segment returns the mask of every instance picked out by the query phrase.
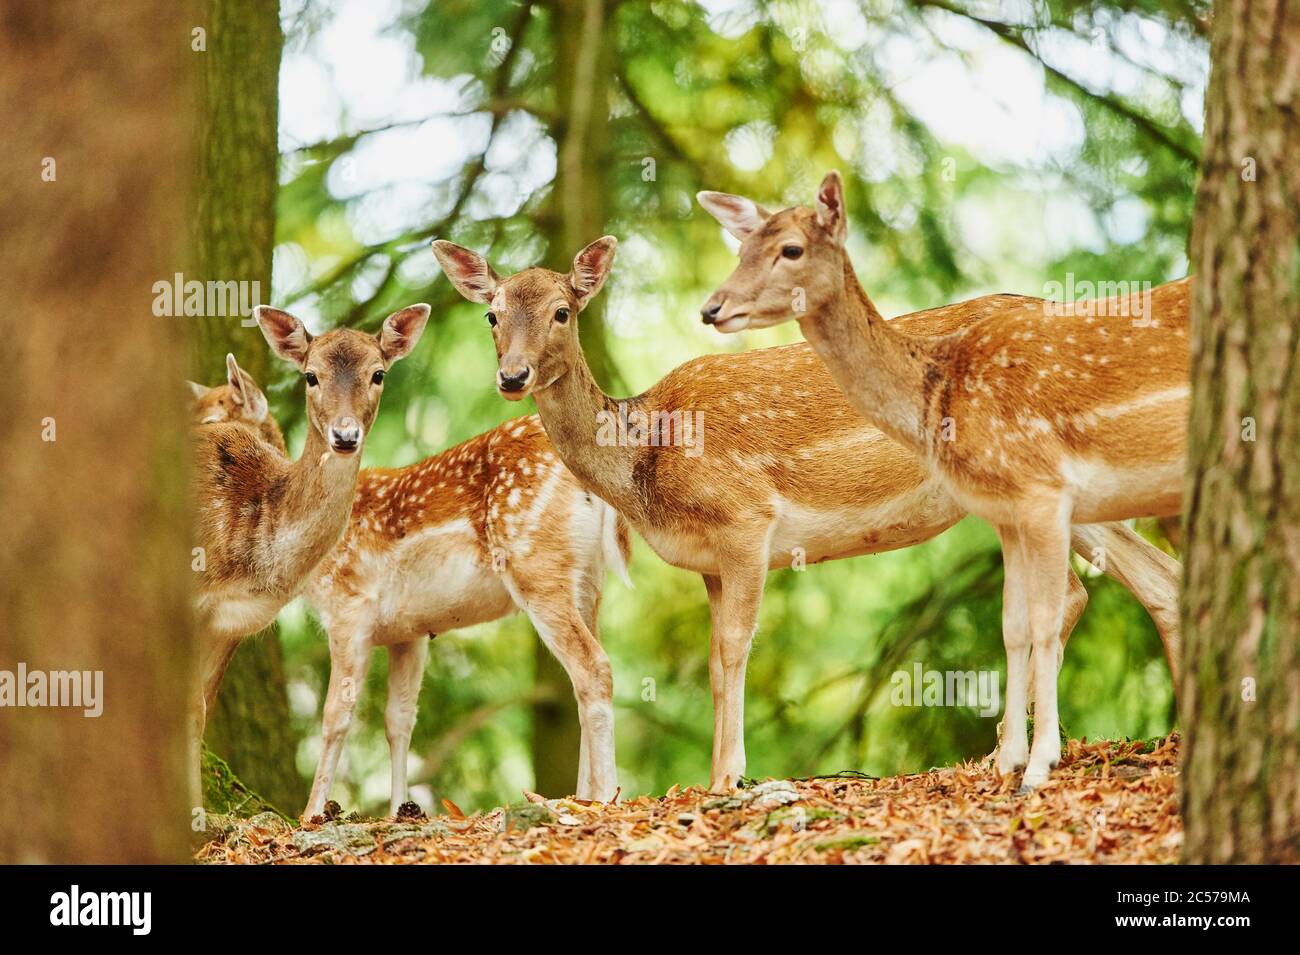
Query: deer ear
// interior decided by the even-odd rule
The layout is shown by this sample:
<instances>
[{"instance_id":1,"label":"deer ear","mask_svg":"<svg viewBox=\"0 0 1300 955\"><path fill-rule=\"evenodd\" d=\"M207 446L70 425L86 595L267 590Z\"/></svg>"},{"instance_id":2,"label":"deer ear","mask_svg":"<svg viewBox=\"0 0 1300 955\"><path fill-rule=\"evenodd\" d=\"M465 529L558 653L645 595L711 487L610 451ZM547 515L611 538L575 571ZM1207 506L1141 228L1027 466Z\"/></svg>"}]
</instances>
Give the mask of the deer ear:
<instances>
[{"instance_id":1,"label":"deer ear","mask_svg":"<svg viewBox=\"0 0 1300 955\"><path fill-rule=\"evenodd\" d=\"M210 389L206 386L187 379L186 383L190 392L192 400L198 401L205 397Z\"/></svg>"},{"instance_id":2,"label":"deer ear","mask_svg":"<svg viewBox=\"0 0 1300 955\"><path fill-rule=\"evenodd\" d=\"M246 418L258 423L264 421L269 411L267 399L251 377L239 367L233 355L228 353L226 357L227 379L234 392L237 401L243 406Z\"/></svg>"},{"instance_id":3,"label":"deer ear","mask_svg":"<svg viewBox=\"0 0 1300 955\"><path fill-rule=\"evenodd\" d=\"M490 302L501 280L483 257L469 249L444 240L435 240L432 244L434 253L446 275L456 289L469 301L485 304Z\"/></svg>"},{"instance_id":4,"label":"deer ear","mask_svg":"<svg viewBox=\"0 0 1300 955\"><path fill-rule=\"evenodd\" d=\"M815 206L816 217L819 224L826 229L837 243L843 244L847 233L847 219L844 200L843 181L838 171L832 170L825 177L818 190Z\"/></svg>"},{"instance_id":5,"label":"deer ear","mask_svg":"<svg viewBox=\"0 0 1300 955\"><path fill-rule=\"evenodd\" d=\"M233 354L226 353L227 382L233 390L235 399L239 404L245 404L244 388L241 373Z\"/></svg>"},{"instance_id":6,"label":"deer ear","mask_svg":"<svg viewBox=\"0 0 1300 955\"><path fill-rule=\"evenodd\" d=\"M607 235L594 241L576 255L569 277L569 282L577 296L579 309L583 308L601 289L609 274L617 245L617 238Z\"/></svg>"},{"instance_id":7,"label":"deer ear","mask_svg":"<svg viewBox=\"0 0 1300 955\"><path fill-rule=\"evenodd\" d=\"M387 366L409 354L421 337L431 310L429 305L421 303L403 308L386 318L377 337L383 358Z\"/></svg>"},{"instance_id":8,"label":"deer ear","mask_svg":"<svg viewBox=\"0 0 1300 955\"><path fill-rule=\"evenodd\" d=\"M761 226L771 213L747 198L720 192L702 191L697 194L697 202L723 226L725 230L738 240L743 241Z\"/></svg>"},{"instance_id":9,"label":"deer ear","mask_svg":"<svg viewBox=\"0 0 1300 955\"><path fill-rule=\"evenodd\" d=\"M271 307L259 305L254 309L253 314L272 350L280 357L297 365L300 370L305 370L306 359L312 338L300 320L285 311Z\"/></svg>"}]
</instances>

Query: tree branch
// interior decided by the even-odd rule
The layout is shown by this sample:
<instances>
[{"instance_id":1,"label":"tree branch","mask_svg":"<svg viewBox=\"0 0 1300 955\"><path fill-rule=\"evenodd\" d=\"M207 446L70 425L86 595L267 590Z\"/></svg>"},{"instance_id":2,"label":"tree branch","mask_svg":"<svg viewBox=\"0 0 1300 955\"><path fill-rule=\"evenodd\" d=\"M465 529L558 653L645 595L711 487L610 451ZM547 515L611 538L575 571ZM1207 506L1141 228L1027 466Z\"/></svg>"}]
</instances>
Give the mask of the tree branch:
<instances>
[{"instance_id":1,"label":"tree branch","mask_svg":"<svg viewBox=\"0 0 1300 955\"><path fill-rule=\"evenodd\" d=\"M1142 132L1193 164L1200 162L1197 151L1176 139L1165 129L1146 115L1118 99L1091 89L1047 62L1033 49L1025 38L1023 28L1000 21L986 19L945 0L911 0L912 5L918 9L933 8L961 17L980 26L1036 60L1051 77L1094 100L1112 112L1130 121Z\"/></svg>"},{"instance_id":2,"label":"tree branch","mask_svg":"<svg viewBox=\"0 0 1300 955\"><path fill-rule=\"evenodd\" d=\"M467 173L451 210L436 223L397 238L365 247L325 275L289 296L287 305L324 291L351 274L368 259L377 254L395 255L405 246L430 239L449 228L459 216L474 187L484 172L486 159L506 111L494 112L483 152L469 164ZM528 1L521 6L510 32L510 46L496 70L489 102L502 100L509 87L511 69L517 58L524 32L527 27L533 3ZM352 307L345 321L349 325L358 320L388 286L396 271L397 262L393 259L375 293Z\"/></svg>"},{"instance_id":3,"label":"tree branch","mask_svg":"<svg viewBox=\"0 0 1300 955\"><path fill-rule=\"evenodd\" d=\"M294 153L337 150L340 154L347 151L365 136L394 130L414 127L440 118L460 118L489 112L495 117L500 117L514 111L527 112L547 122L553 122L556 117L554 112L530 104L519 98L504 97L485 100L482 104L459 111L433 114L415 119L396 121L360 130L333 138L293 147L284 151L281 155L290 155Z\"/></svg>"},{"instance_id":4,"label":"tree branch","mask_svg":"<svg viewBox=\"0 0 1300 955\"><path fill-rule=\"evenodd\" d=\"M719 170L702 160L689 154L653 113L632 84L621 64L616 72L616 78L622 90L632 104L653 139L672 159L693 170L700 184L712 189L722 189L741 190L741 186L734 181L734 177Z\"/></svg>"}]
</instances>

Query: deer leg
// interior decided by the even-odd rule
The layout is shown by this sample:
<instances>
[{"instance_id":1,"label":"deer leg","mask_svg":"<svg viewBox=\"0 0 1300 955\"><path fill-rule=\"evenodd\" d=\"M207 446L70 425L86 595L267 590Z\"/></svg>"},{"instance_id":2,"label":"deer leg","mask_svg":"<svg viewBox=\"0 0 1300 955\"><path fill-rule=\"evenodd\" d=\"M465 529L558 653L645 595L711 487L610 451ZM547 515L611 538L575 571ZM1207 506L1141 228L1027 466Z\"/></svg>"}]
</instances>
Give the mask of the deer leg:
<instances>
[{"instance_id":1,"label":"deer leg","mask_svg":"<svg viewBox=\"0 0 1300 955\"><path fill-rule=\"evenodd\" d=\"M419 693L428 652L428 638L422 635L414 641L389 645L389 684L385 715L386 732L390 750L391 778L390 801L390 815L396 816L400 806L408 800L407 759L410 741L416 718Z\"/></svg>"},{"instance_id":2,"label":"deer leg","mask_svg":"<svg viewBox=\"0 0 1300 955\"><path fill-rule=\"evenodd\" d=\"M1088 592L1079 577L1067 563L1067 576L1068 586L1060 635L1060 641L1057 654L1057 666L1058 672L1063 660L1064 649L1088 602ZM1029 712L1032 713L1032 703L1035 692L1035 671L1031 665L1029 671L1027 695ZM998 741L1002 739L1004 723L1000 721L996 729Z\"/></svg>"},{"instance_id":3,"label":"deer leg","mask_svg":"<svg viewBox=\"0 0 1300 955\"><path fill-rule=\"evenodd\" d=\"M586 778L591 775L593 792L600 792L601 784L594 774L596 760L606 758L603 753L595 753L596 741L592 739L592 734L584 732L580 749L579 770L579 779ZM598 613L601 594L597 590L590 598L582 602L578 608L584 623L599 645L600 635L598 623ZM612 734L609 739L608 769L615 791L608 798L613 799L618 789ZM612 708L612 685L610 701Z\"/></svg>"},{"instance_id":4,"label":"deer leg","mask_svg":"<svg viewBox=\"0 0 1300 955\"><path fill-rule=\"evenodd\" d=\"M1057 684L1059 641L1067 589L1068 526L1063 519L1055 524L1048 520L1021 529L1022 564L1017 570L1027 576L1022 591L1032 649L1035 697L1034 702L1035 721L1033 742L1022 782L1022 791L1029 791L1045 782L1052 767L1056 766L1060 758L1059 717L1057 705Z\"/></svg>"},{"instance_id":5,"label":"deer leg","mask_svg":"<svg viewBox=\"0 0 1300 955\"><path fill-rule=\"evenodd\" d=\"M323 718L323 745L308 804L302 816L305 821L323 813L355 706L368 669L371 647L369 633L352 624L345 626L335 623L329 627L331 667Z\"/></svg>"},{"instance_id":6,"label":"deer leg","mask_svg":"<svg viewBox=\"0 0 1300 955\"><path fill-rule=\"evenodd\" d=\"M612 670L606 653L578 610L578 601L568 594L546 598L521 592L519 599L545 644L563 666L573 685L578 707L582 739L579 756L579 773L575 795L583 800L610 801L617 790L617 774L614 757L614 716L612 700Z\"/></svg>"},{"instance_id":7,"label":"deer leg","mask_svg":"<svg viewBox=\"0 0 1300 955\"><path fill-rule=\"evenodd\" d=\"M1077 525L1072 528L1072 546L1082 556L1131 591L1152 617L1162 641L1171 673L1176 695L1179 684L1179 664L1181 649L1181 626L1179 605L1182 567L1179 562L1148 542L1140 535L1122 523Z\"/></svg>"},{"instance_id":8,"label":"deer leg","mask_svg":"<svg viewBox=\"0 0 1300 955\"><path fill-rule=\"evenodd\" d=\"M206 717L206 709L202 694L195 695L191 710L191 720L188 749L189 759L188 785L191 807L196 809L203 807L202 778L202 738Z\"/></svg>"},{"instance_id":9,"label":"deer leg","mask_svg":"<svg viewBox=\"0 0 1300 955\"><path fill-rule=\"evenodd\" d=\"M744 690L747 661L757 623L766 573L766 563L739 564L726 562L723 575L704 576L713 618L710 655L710 676L715 714L715 719L710 790L716 792L730 791L738 784L746 765L744 742Z\"/></svg>"},{"instance_id":10,"label":"deer leg","mask_svg":"<svg viewBox=\"0 0 1300 955\"><path fill-rule=\"evenodd\" d=\"M196 808L202 806L202 744L208 716L214 706L222 679L241 638L229 639L201 631L199 639L200 653L200 692L191 709L190 743L189 748L190 775L189 784L191 800Z\"/></svg>"},{"instance_id":11,"label":"deer leg","mask_svg":"<svg viewBox=\"0 0 1300 955\"><path fill-rule=\"evenodd\" d=\"M1024 563L1021 535L1014 527L998 527L1004 562L1004 581L1002 626L1007 662L1007 681L1004 716L995 766L1000 776L1009 776L1028 762L1028 747L1026 723L1028 669L1030 651L1030 642L1026 603L1024 597L1025 576L1022 569Z\"/></svg>"},{"instance_id":12,"label":"deer leg","mask_svg":"<svg viewBox=\"0 0 1300 955\"><path fill-rule=\"evenodd\" d=\"M200 661L203 702L199 727L199 738L201 742L206 723L207 715L213 710L222 680L232 658L242 639L208 636L203 641Z\"/></svg>"},{"instance_id":13,"label":"deer leg","mask_svg":"<svg viewBox=\"0 0 1300 955\"><path fill-rule=\"evenodd\" d=\"M1066 575L1067 587L1063 612L1063 617L1059 635L1059 643L1056 649L1056 666L1058 674L1062 663L1065 647L1089 600L1087 589L1069 563L1067 555ZM1032 715L1036 689L1036 669L1031 662L1027 694L1029 702L1029 711Z\"/></svg>"}]
</instances>

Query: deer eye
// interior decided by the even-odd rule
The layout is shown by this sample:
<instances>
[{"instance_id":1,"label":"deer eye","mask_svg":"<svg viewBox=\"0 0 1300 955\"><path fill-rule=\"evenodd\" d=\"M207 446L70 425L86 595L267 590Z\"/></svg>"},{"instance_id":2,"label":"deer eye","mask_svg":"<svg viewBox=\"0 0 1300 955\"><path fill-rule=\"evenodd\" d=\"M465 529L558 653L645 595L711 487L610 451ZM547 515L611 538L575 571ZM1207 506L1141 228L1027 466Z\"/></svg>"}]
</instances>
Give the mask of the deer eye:
<instances>
[{"instance_id":1,"label":"deer eye","mask_svg":"<svg viewBox=\"0 0 1300 955\"><path fill-rule=\"evenodd\" d=\"M497 317L494 312L490 311L486 313L486 317L490 326L492 327L496 327L498 323Z\"/></svg>"},{"instance_id":2,"label":"deer eye","mask_svg":"<svg viewBox=\"0 0 1300 955\"><path fill-rule=\"evenodd\" d=\"M803 249L796 245L787 245L783 247L781 254L784 258L792 260L797 259L803 254Z\"/></svg>"},{"instance_id":3,"label":"deer eye","mask_svg":"<svg viewBox=\"0 0 1300 955\"><path fill-rule=\"evenodd\" d=\"M305 375L306 382L309 387L313 387L318 385L318 377L314 372L308 371Z\"/></svg>"},{"instance_id":4,"label":"deer eye","mask_svg":"<svg viewBox=\"0 0 1300 955\"><path fill-rule=\"evenodd\" d=\"M372 377L372 383L376 385L382 384L386 373L382 370L376 370Z\"/></svg>"},{"instance_id":5,"label":"deer eye","mask_svg":"<svg viewBox=\"0 0 1300 955\"><path fill-rule=\"evenodd\" d=\"M555 322L562 324L566 322L570 316L570 310L566 307L560 307L555 314Z\"/></svg>"}]
</instances>

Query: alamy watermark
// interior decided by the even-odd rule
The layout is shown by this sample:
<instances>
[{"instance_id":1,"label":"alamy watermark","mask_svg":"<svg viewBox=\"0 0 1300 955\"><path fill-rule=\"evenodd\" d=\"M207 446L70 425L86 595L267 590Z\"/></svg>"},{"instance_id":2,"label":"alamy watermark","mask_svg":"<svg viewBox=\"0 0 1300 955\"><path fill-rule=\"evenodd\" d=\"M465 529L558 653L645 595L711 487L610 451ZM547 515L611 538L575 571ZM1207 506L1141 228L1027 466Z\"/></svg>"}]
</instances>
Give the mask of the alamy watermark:
<instances>
[{"instance_id":1,"label":"alamy watermark","mask_svg":"<svg viewBox=\"0 0 1300 955\"><path fill-rule=\"evenodd\" d=\"M991 717L1000 713L1000 672L995 670L967 671L948 671L926 670L921 662L915 662L911 671L903 670L895 671L891 677L891 704L901 707L925 706L972 707L983 717Z\"/></svg>"},{"instance_id":2,"label":"alamy watermark","mask_svg":"<svg viewBox=\"0 0 1300 955\"><path fill-rule=\"evenodd\" d=\"M103 712L103 671L57 671L29 670L25 662L20 662L16 671L0 670L0 707L36 707L81 708L85 718L98 718Z\"/></svg>"},{"instance_id":3,"label":"alamy watermark","mask_svg":"<svg viewBox=\"0 0 1300 955\"><path fill-rule=\"evenodd\" d=\"M212 281L186 280L182 273L175 273L171 281L161 280L152 285L154 296L152 310L155 317L239 317L243 327L252 327L257 323L250 316L256 306L263 304L260 281Z\"/></svg>"},{"instance_id":4,"label":"alamy watermark","mask_svg":"<svg viewBox=\"0 0 1300 955\"><path fill-rule=\"evenodd\" d=\"M704 411L645 411L638 409L628 410L627 402L618 402L617 411L605 409L596 413L596 443L603 447L657 447L680 446L687 457L699 457L704 451Z\"/></svg>"},{"instance_id":5,"label":"alamy watermark","mask_svg":"<svg viewBox=\"0 0 1300 955\"><path fill-rule=\"evenodd\" d=\"M67 892L56 892L51 895L49 921L52 926L116 926L129 927L136 936L149 935L151 930L151 891L83 891L74 883Z\"/></svg>"},{"instance_id":6,"label":"alamy watermark","mask_svg":"<svg viewBox=\"0 0 1300 955\"><path fill-rule=\"evenodd\" d=\"M1050 281L1044 284L1044 313L1050 316L1072 315L1086 317L1130 317L1134 327L1151 327L1151 283L1125 280L1097 282L1083 280L1076 282L1074 273L1067 271L1065 283Z\"/></svg>"}]
</instances>

